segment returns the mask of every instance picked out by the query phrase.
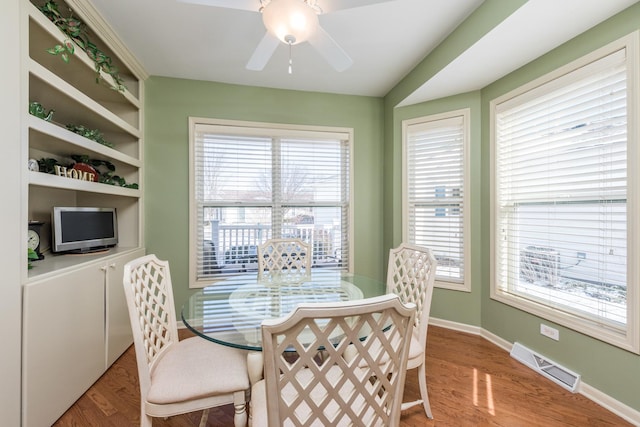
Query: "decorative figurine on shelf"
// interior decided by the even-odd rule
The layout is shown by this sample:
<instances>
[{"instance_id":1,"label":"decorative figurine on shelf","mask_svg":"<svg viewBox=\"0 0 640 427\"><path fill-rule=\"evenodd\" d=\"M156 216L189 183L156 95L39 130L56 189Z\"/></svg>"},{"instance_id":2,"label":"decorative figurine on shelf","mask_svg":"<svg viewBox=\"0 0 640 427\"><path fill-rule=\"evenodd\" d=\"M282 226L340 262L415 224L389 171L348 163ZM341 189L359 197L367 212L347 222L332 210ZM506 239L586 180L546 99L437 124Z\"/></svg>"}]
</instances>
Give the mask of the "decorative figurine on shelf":
<instances>
[{"instance_id":1,"label":"decorative figurine on shelf","mask_svg":"<svg viewBox=\"0 0 640 427\"><path fill-rule=\"evenodd\" d=\"M38 260L44 259L44 255L40 252L41 238L41 228L44 223L39 221L29 221L28 226L28 249L32 249L35 253Z\"/></svg>"},{"instance_id":2,"label":"decorative figurine on shelf","mask_svg":"<svg viewBox=\"0 0 640 427\"><path fill-rule=\"evenodd\" d=\"M29 103L29 113L34 116L47 121L51 121L53 114L55 110L51 109L47 114L46 109L38 102L34 101Z\"/></svg>"},{"instance_id":3,"label":"decorative figurine on shelf","mask_svg":"<svg viewBox=\"0 0 640 427\"><path fill-rule=\"evenodd\" d=\"M33 267L31 263L31 262L39 259L38 256L34 250L30 248L28 248L28 253L27 257L28 263L28 269L30 269Z\"/></svg>"}]
</instances>

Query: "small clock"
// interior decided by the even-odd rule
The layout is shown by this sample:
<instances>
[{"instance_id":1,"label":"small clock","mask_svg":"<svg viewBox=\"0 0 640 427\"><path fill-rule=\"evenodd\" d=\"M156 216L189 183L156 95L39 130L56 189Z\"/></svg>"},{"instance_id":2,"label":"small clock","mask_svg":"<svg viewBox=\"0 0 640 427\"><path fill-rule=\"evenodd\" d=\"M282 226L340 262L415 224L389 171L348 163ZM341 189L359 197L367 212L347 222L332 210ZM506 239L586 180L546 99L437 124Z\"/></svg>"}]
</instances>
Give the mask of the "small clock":
<instances>
[{"instance_id":1,"label":"small clock","mask_svg":"<svg viewBox=\"0 0 640 427\"><path fill-rule=\"evenodd\" d=\"M29 221L28 226L28 238L27 242L30 249L34 250L37 255L39 260L43 259L44 255L40 251L41 237L41 228L44 223L37 221Z\"/></svg>"}]
</instances>

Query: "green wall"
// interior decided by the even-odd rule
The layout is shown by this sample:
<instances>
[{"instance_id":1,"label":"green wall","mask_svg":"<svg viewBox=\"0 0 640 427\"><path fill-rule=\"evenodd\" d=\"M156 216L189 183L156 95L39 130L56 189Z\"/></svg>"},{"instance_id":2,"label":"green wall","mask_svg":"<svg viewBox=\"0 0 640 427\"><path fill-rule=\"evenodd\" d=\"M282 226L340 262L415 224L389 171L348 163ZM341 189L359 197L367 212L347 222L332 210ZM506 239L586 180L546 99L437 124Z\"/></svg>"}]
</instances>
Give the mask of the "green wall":
<instances>
[{"instance_id":1,"label":"green wall","mask_svg":"<svg viewBox=\"0 0 640 427\"><path fill-rule=\"evenodd\" d=\"M432 317L478 326L510 342L517 341L581 374L584 382L640 412L640 356L634 354L490 299L490 178L489 101L513 89L640 28L640 2L529 64L484 88L480 91L427 102L409 107L394 107L411 92L406 88L417 88L445 66L443 53L438 51L444 44L430 55L385 97L385 189L385 246L392 246L401 239L401 120L467 107L471 109L472 120L471 145L471 194L472 290L471 294L441 289L436 290L432 305ZM459 42L449 44L455 48L464 48L463 36L455 33L476 28L485 30L493 17L487 10L497 7L503 2L487 0L479 10L485 19L478 19L475 13L450 37ZM560 330L560 341L556 342L541 335L539 331L542 322Z\"/></svg>"},{"instance_id":2,"label":"green wall","mask_svg":"<svg viewBox=\"0 0 640 427\"><path fill-rule=\"evenodd\" d=\"M155 253L160 259L169 259L174 288L175 302L178 310L192 292L188 287L188 276L189 243L188 239L189 197L188 171L189 165L188 120L189 116L265 122L354 128L353 158L354 172L354 268L356 273L379 279L383 279L386 260L382 243L383 218L382 199L383 160L382 156L383 108L382 98L353 96L271 89L159 77L152 77L145 82L145 219L145 243L148 253Z\"/></svg>"}]
</instances>

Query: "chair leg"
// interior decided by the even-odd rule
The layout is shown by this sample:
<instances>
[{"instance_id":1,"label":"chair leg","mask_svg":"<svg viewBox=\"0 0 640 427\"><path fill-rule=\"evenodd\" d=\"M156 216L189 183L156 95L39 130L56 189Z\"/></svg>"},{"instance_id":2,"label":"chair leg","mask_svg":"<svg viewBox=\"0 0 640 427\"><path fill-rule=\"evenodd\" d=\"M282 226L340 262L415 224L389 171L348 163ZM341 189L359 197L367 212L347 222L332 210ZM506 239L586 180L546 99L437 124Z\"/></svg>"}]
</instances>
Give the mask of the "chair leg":
<instances>
[{"instance_id":1,"label":"chair leg","mask_svg":"<svg viewBox=\"0 0 640 427\"><path fill-rule=\"evenodd\" d=\"M234 393L234 427L246 427L248 422L247 418L246 403L246 395L244 391L239 391Z\"/></svg>"},{"instance_id":2,"label":"chair leg","mask_svg":"<svg viewBox=\"0 0 640 427\"><path fill-rule=\"evenodd\" d=\"M424 363L418 367L418 376L420 392L423 405L426 414L429 419L433 418L430 405L429 400L426 381L426 374L425 363Z\"/></svg>"},{"instance_id":3,"label":"chair leg","mask_svg":"<svg viewBox=\"0 0 640 427\"><path fill-rule=\"evenodd\" d=\"M152 427L152 417L146 414L144 410L144 408L141 412L141 418L140 427Z\"/></svg>"},{"instance_id":4,"label":"chair leg","mask_svg":"<svg viewBox=\"0 0 640 427\"><path fill-rule=\"evenodd\" d=\"M208 419L209 413L209 408L205 409L204 409L202 413L201 418L199 425L199 427L206 427Z\"/></svg>"}]
</instances>

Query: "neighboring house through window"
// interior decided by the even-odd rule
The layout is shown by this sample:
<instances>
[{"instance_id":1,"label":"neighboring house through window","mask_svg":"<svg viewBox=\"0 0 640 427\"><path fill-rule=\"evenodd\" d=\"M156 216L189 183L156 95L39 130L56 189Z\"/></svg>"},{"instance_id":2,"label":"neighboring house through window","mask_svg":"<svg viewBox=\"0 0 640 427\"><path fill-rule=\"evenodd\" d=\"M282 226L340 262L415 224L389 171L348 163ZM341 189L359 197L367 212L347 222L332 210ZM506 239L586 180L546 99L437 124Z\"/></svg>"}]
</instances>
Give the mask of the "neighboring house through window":
<instances>
[{"instance_id":1,"label":"neighboring house through window","mask_svg":"<svg viewBox=\"0 0 640 427\"><path fill-rule=\"evenodd\" d=\"M313 267L335 267L347 270L350 266L351 195L351 151L352 129L326 128L191 118L190 242L191 286L196 287L205 285L215 279L257 269L257 246L270 238L299 238L312 245Z\"/></svg>"},{"instance_id":2,"label":"neighboring house through window","mask_svg":"<svg viewBox=\"0 0 640 427\"><path fill-rule=\"evenodd\" d=\"M452 289L469 291L471 285L468 273L469 244L468 179L469 109L403 121L403 241L431 248L438 262L436 273L436 286Z\"/></svg>"},{"instance_id":3,"label":"neighboring house through window","mask_svg":"<svg viewBox=\"0 0 640 427\"><path fill-rule=\"evenodd\" d=\"M637 89L638 34L634 33L491 102L492 175L492 298L506 303L626 349L638 352L638 222L638 128Z\"/></svg>"}]
</instances>

